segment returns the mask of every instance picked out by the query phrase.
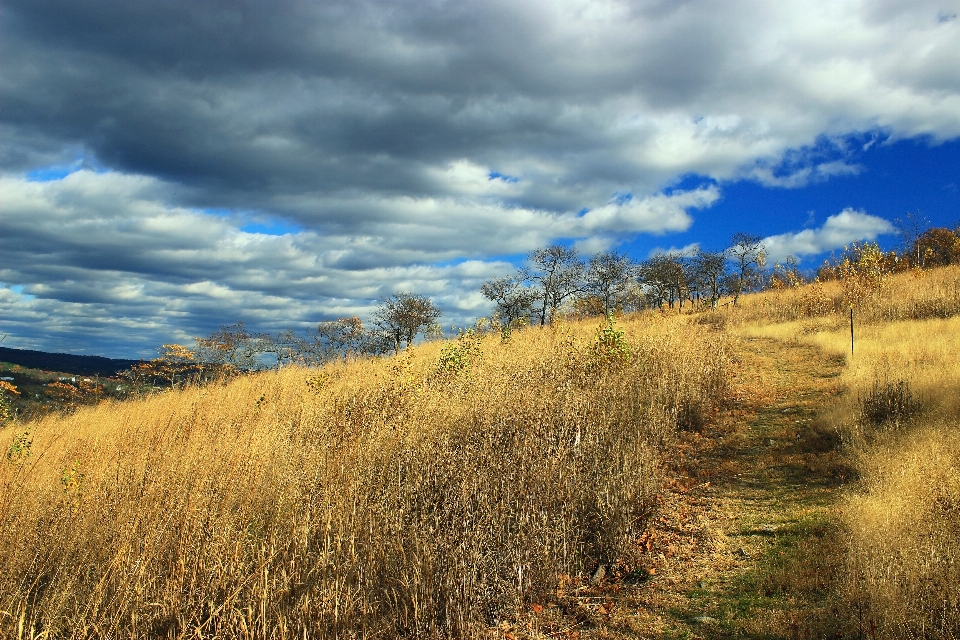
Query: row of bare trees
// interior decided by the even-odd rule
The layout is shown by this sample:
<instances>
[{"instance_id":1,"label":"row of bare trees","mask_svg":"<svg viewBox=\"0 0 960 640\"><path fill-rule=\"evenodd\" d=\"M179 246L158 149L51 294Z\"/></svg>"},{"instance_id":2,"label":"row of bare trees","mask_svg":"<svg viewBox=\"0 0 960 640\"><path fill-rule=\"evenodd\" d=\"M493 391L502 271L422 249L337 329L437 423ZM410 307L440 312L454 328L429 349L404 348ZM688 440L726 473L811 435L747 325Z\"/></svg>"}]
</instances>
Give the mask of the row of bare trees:
<instances>
[{"instance_id":1,"label":"row of bare trees","mask_svg":"<svg viewBox=\"0 0 960 640\"><path fill-rule=\"evenodd\" d=\"M443 337L437 321L443 314L430 298L419 294L399 293L382 299L374 313L369 328L356 316L323 322L303 332L288 330L275 334L250 332L240 323L219 328L207 337L195 338L193 347L168 343L158 349L158 357L133 366L126 374L136 388L175 386L186 383L202 383L225 378L243 372L294 364L315 366L341 358L396 353L419 337L434 338Z\"/></svg>"},{"instance_id":2,"label":"row of bare trees","mask_svg":"<svg viewBox=\"0 0 960 640\"><path fill-rule=\"evenodd\" d=\"M579 314L605 315L621 311L691 305L713 309L727 296L735 307L742 294L770 287L779 288L801 284L811 279L800 271L797 260L791 257L767 270L766 250L762 236L736 232L727 248L717 252L698 250L694 254L661 253L639 262L617 251L601 252L584 260L573 247L554 245L531 252L523 266L512 275L491 280L482 285L481 292L496 305L497 314L506 325L528 322L545 325L563 306ZM855 244L839 257L826 261L815 275L822 280L836 278L842 265L857 261L860 255L882 254L886 270L921 269L960 263L960 228L924 228L924 220L918 212L897 220L903 241L902 252L882 253L874 243Z\"/></svg>"},{"instance_id":3,"label":"row of bare trees","mask_svg":"<svg viewBox=\"0 0 960 640\"><path fill-rule=\"evenodd\" d=\"M349 356L376 355L399 352L402 348L411 345L419 335L429 339L439 338L444 335L437 321L442 315L442 310L428 297L420 294L399 293L383 298L373 314L371 325L366 327L362 320L356 316L321 322L314 328L301 333L290 331L281 332L274 336L262 336L262 352L272 355L277 365L296 363L311 365Z\"/></svg>"},{"instance_id":4,"label":"row of bare trees","mask_svg":"<svg viewBox=\"0 0 960 640\"><path fill-rule=\"evenodd\" d=\"M682 307L716 308L724 296L735 306L742 294L768 287L794 286L806 280L793 258L766 270L766 251L761 236L737 232L726 249L718 252L699 250L692 254L661 253L639 262L618 251L601 252L583 259L575 248L557 244L535 250L528 255L525 264L510 275L488 281L481 286L482 294L494 303L499 325L507 328L525 324L547 325L561 309L580 315L606 315L649 308ZM422 336L427 339L441 338L444 334L437 322L442 312L428 296L400 292L382 299L367 326L357 316L322 322L305 332L283 331L276 334L256 334L247 331L242 324L222 327L205 338L196 338L194 348L164 344L158 358L136 365L129 375L144 382L171 385L187 380L210 380L238 372L296 363L315 366L338 358L396 353ZM919 214L907 214L907 222L897 220L904 241L902 253L866 252L880 255L888 270L946 265L960 262L960 229L923 228ZM826 262L817 275L821 280L837 277L842 265L858 261L862 247L855 247L839 259Z\"/></svg>"},{"instance_id":5,"label":"row of bare trees","mask_svg":"<svg viewBox=\"0 0 960 640\"><path fill-rule=\"evenodd\" d=\"M761 237L738 232L729 247L721 252L698 251L692 255L662 253L640 263L617 251L600 252L584 260L573 247L555 245L535 250L528 255L526 264L511 275L491 280L482 285L481 293L495 303L500 320L506 324L528 322L544 325L565 305L581 313L603 315L649 307L682 306L686 302L715 307L723 296L732 296L734 305L741 294L762 287L764 282L765 253Z\"/></svg>"}]
</instances>

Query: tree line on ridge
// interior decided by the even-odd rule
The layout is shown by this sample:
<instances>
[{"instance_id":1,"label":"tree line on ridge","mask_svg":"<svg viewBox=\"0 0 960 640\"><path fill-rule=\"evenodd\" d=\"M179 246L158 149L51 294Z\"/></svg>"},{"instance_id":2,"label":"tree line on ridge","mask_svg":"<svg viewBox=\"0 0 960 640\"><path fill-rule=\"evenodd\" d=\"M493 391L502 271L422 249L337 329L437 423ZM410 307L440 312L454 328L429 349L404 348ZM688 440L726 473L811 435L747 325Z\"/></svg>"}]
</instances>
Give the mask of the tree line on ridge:
<instances>
[{"instance_id":1,"label":"tree line on ridge","mask_svg":"<svg viewBox=\"0 0 960 640\"><path fill-rule=\"evenodd\" d=\"M741 295L755 291L793 287L809 282L844 278L858 263L886 273L960 264L960 228L924 228L920 214L909 214L898 222L902 240L901 251L884 252L873 242L854 244L837 257L826 260L814 273L803 273L793 257L770 266L762 237L738 232L723 252L659 253L639 262L619 251L604 251L583 258L574 247L557 244L533 250L513 273L484 282L479 291L494 304L494 314L482 327L499 329L504 337L519 327L547 325L560 315L580 317L607 316L649 309L703 310L725 305L736 306ZM242 323L222 327L204 338L196 338L192 347L175 344L162 345L157 358L139 362L123 374L136 390L221 379L242 372L294 364L317 366L338 359L398 353L418 339L431 340L445 337L438 321L443 315L436 303L425 295L401 292L382 298L367 325L357 316L322 322L305 331L281 331L275 334L249 332ZM14 390L0 390L0 396L13 395Z\"/></svg>"}]
</instances>

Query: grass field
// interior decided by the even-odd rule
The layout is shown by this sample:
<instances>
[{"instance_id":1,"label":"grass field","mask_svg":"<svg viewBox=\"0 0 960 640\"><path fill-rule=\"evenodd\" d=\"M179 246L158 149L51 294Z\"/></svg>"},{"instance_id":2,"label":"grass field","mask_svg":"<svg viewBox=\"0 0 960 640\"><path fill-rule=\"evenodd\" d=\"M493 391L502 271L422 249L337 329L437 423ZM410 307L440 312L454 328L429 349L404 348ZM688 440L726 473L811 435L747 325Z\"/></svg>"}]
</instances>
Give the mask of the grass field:
<instances>
[{"instance_id":1,"label":"grass field","mask_svg":"<svg viewBox=\"0 0 960 640\"><path fill-rule=\"evenodd\" d=\"M4 429L0 493L0 636L123 637L133 636L274 637L472 635L555 591L559 580L614 565L652 505L662 481L663 459L682 421L695 421L725 397L728 354L725 343L683 317L624 322L622 331L593 321L520 332L504 345L499 336L465 337L454 345L427 344L393 359L367 360L312 370L294 368L242 377L223 385L166 392L140 401L107 404Z\"/></svg>"},{"instance_id":2,"label":"grass field","mask_svg":"<svg viewBox=\"0 0 960 640\"><path fill-rule=\"evenodd\" d=\"M841 380L846 392L826 406L822 415L840 434L844 453L859 472L860 478L839 504L845 533L849 536L845 565L845 598L870 632L880 637L960 637L960 428L960 320L957 293L960 289L960 268L948 267L925 273L906 273L891 277L878 295L859 306L855 315L855 344L851 354L849 318L832 304L827 312L796 318L777 310L775 323L765 319L760 309L802 308L812 297L839 298L839 284L755 297L752 310L745 311L740 332L815 345L825 353L846 358Z\"/></svg>"},{"instance_id":3,"label":"grass field","mask_svg":"<svg viewBox=\"0 0 960 640\"><path fill-rule=\"evenodd\" d=\"M856 301L838 281L755 294L717 311L689 314L641 313L609 325L593 319L516 332L506 343L497 335L464 334L458 341L424 344L393 358L340 363L318 370L293 368L241 377L224 384L170 391L137 401L110 402L0 430L0 637L178 637L370 637L635 638L960 637L960 365L960 268L893 275ZM850 353L848 308L855 305L856 350Z\"/></svg>"}]
</instances>

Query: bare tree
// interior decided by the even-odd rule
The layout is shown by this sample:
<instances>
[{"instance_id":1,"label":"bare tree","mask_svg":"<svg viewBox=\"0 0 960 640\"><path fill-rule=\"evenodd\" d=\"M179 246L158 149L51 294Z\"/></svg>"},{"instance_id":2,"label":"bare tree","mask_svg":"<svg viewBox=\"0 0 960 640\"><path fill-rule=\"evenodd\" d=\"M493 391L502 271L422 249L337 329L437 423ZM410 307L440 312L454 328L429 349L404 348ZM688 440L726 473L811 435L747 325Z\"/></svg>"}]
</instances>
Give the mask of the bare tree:
<instances>
[{"instance_id":1,"label":"bare tree","mask_svg":"<svg viewBox=\"0 0 960 640\"><path fill-rule=\"evenodd\" d=\"M924 264L924 257L918 240L925 230L930 226L930 221L918 210L917 212L906 212L902 218L895 218L894 223L901 238L902 247L902 253L909 256L911 266L923 268Z\"/></svg>"},{"instance_id":2,"label":"bare tree","mask_svg":"<svg viewBox=\"0 0 960 640\"><path fill-rule=\"evenodd\" d=\"M502 321L509 326L514 324L520 319L531 315L534 305L540 300L538 292L524 284L525 274L521 269L516 275L499 278L488 281L481 286L481 293L496 304L496 310Z\"/></svg>"},{"instance_id":3,"label":"bare tree","mask_svg":"<svg viewBox=\"0 0 960 640\"><path fill-rule=\"evenodd\" d=\"M807 281L799 267L799 260L796 256L789 255L784 259L783 263L775 263L770 279L770 285L774 288L780 289L800 286ZM818 272L817 277L822 280L829 280L836 279L836 269L828 262L824 262Z\"/></svg>"},{"instance_id":4,"label":"bare tree","mask_svg":"<svg viewBox=\"0 0 960 640\"><path fill-rule=\"evenodd\" d=\"M206 338L195 338L197 360L206 366L235 371L252 370L259 368L258 357L261 348L260 341L261 336L248 332L242 323L221 327Z\"/></svg>"},{"instance_id":5,"label":"bare tree","mask_svg":"<svg viewBox=\"0 0 960 640\"><path fill-rule=\"evenodd\" d=\"M669 300L670 284L669 278L663 277L663 270L659 268L660 264L659 256L646 261L640 264L638 271L638 279L651 305L660 308Z\"/></svg>"},{"instance_id":6,"label":"bare tree","mask_svg":"<svg viewBox=\"0 0 960 640\"><path fill-rule=\"evenodd\" d=\"M641 264L638 270L638 279L643 287L654 306L661 307L666 303L672 308L676 301L682 309L683 301L689 294L690 275L686 266L687 260L682 256L674 254L657 254Z\"/></svg>"},{"instance_id":7,"label":"bare tree","mask_svg":"<svg viewBox=\"0 0 960 640\"><path fill-rule=\"evenodd\" d=\"M361 319L355 315L347 318L340 318L335 321L322 322L318 324L316 331L317 336L326 349L325 355L328 360L330 356L343 357L356 356L377 351L373 347L372 335L365 328Z\"/></svg>"},{"instance_id":8,"label":"bare tree","mask_svg":"<svg viewBox=\"0 0 960 640\"><path fill-rule=\"evenodd\" d=\"M731 244L725 252L733 263L735 272L728 280L728 285L734 297L734 306L736 306L740 295L758 287L762 281L762 270L765 265L766 256L763 237L757 235L739 232L733 235Z\"/></svg>"},{"instance_id":9,"label":"bare tree","mask_svg":"<svg viewBox=\"0 0 960 640\"><path fill-rule=\"evenodd\" d=\"M945 228L930 228L921 233L914 242L912 253L920 258L922 268L943 266L960 263L960 235L955 231Z\"/></svg>"},{"instance_id":10,"label":"bare tree","mask_svg":"<svg viewBox=\"0 0 960 640\"><path fill-rule=\"evenodd\" d=\"M542 302L540 317L541 326L545 325L548 317L552 317L563 302L568 298L583 290L584 266L575 248L553 245L548 247L536 250L530 254L528 259L531 265L529 277L539 287L539 298Z\"/></svg>"},{"instance_id":11,"label":"bare tree","mask_svg":"<svg viewBox=\"0 0 960 640\"><path fill-rule=\"evenodd\" d=\"M390 339L395 352L399 353L401 346L410 346L418 334L430 328L442 314L441 310L427 297L422 295L406 293L398 293L382 299L373 317L375 325Z\"/></svg>"},{"instance_id":12,"label":"bare tree","mask_svg":"<svg viewBox=\"0 0 960 640\"><path fill-rule=\"evenodd\" d=\"M610 251L597 254L590 258L585 281L585 290L596 297L600 301L604 315L609 315L618 309L622 308L630 291L630 286L637 272L637 265L631 258L615 251Z\"/></svg>"},{"instance_id":13,"label":"bare tree","mask_svg":"<svg viewBox=\"0 0 960 640\"><path fill-rule=\"evenodd\" d=\"M276 335L265 334L259 337L258 341L260 353L273 355L276 360L276 367L279 368L287 364L298 362L306 364L304 356L304 338L290 330L279 331Z\"/></svg>"},{"instance_id":14,"label":"bare tree","mask_svg":"<svg viewBox=\"0 0 960 640\"><path fill-rule=\"evenodd\" d=\"M709 297L712 308L716 308L718 302L724 291L724 281L727 274L727 266L725 252L708 252L700 250L693 258L692 264L696 280L703 294Z\"/></svg>"}]
</instances>

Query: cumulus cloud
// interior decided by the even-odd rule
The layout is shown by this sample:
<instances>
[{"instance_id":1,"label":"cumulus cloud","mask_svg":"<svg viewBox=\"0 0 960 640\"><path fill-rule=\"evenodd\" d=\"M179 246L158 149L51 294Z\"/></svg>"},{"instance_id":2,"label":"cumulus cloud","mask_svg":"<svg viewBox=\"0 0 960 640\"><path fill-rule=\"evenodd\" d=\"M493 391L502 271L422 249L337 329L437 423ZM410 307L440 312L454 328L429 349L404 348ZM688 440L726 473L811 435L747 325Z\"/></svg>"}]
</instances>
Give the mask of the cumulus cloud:
<instances>
[{"instance_id":1,"label":"cumulus cloud","mask_svg":"<svg viewBox=\"0 0 960 640\"><path fill-rule=\"evenodd\" d=\"M242 320L265 331L307 326L320 320L355 314L367 315L380 297L398 290L420 291L441 298L451 322L465 322L472 316L477 303L469 294L483 282L512 268L504 262L469 260L443 266L413 264L402 256L387 256L376 264L358 268L337 266L337 256L358 239L323 235L310 231L277 236L241 231L238 220L180 207L171 207L156 199L171 187L148 177L79 171L59 180L34 183L21 178L0 178L0 251L5 258L0 268L0 314L15 346L71 349L79 340L89 349L118 354L135 350L142 354L143 345L207 334L220 323Z\"/></svg>"},{"instance_id":2,"label":"cumulus cloud","mask_svg":"<svg viewBox=\"0 0 960 640\"><path fill-rule=\"evenodd\" d=\"M843 247L855 241L873 241L880 235L893 233L894 229L889 221L857 210L847 208L839 213L828 217L822 227L772 236L765 239L764 244L771 262L784 260L787 256L802 257L820 254Z\"/></svg>"},{"instance_id":3,"label":"cumulus cloud","mask_svg":"<svg viewBox=\"0 0 960 640\"><path fill-rule=\"evenodd\" d=\"M670 195L661 194L641 199L630 197L626 199L621 198L609 203L602 207L588 211L582 216L582 224L585 230L662 233L668 231L685 231L692 224L692 218L688 213L688 209L700 209L708 207L719 198L719 189L712 185L707 187L685 192L676 192Z\"/></svg>"},{"instance_id":4,"label":"cumulus cloud","mask_svg":"<svg viewBox=\"0 0 960 640\"><path fill-rule=\"evenodd\" d=\"M549 242L557 234L591 243L600 234L668 229L687 207L708 202L711 196L689 191L611 206L611 214L598 219L453 199L397 199L376 204L392 214L379 222L379 236L362 237L335 229L286 231L278 235L244 230L248 214L212 213L164 204L174 186L150 177L79 170L57 180L31 181L21 177L0 177L0 249L6 260L0 267L0 282L7 283L1 306L7 332L29 336L29 326L46 326L46 340L53 345L59 333L65 346L72 327L73 340L116 350L119 342L170 341L164 335L203 335L225 320L243 320L258 328L275 330L345 315L367 315L380 297L396 291L415 291L436 297L452 323L467 323L477 310L484 311L490 304L476 295L481 282L513 269L509 264L483 258L497 252L524 253ZM85 323L75 321L84 315L98 320ZM659 223L649 212L665 214ZM21 346L39 346L28 339Z\"/></svg>"},{"instance_id":5,"label":"cumulus cloud","mask_svg":"<svg viewBox=\"0 0 960 640\"><path fill-rule=\"evenodd\" d=\"M886 14L858 2L717 5L709 2L652 3L488 2L461 7L416 3L253 3L215 9L198 3L66 3L44 0L8 2L5 9L3 120L23 136L42 136L87 149L106 163L129 172L163 176L220 190L260 207L281 193L356 189L434 195L447 192L475 166L512 175L531 174L521 191L527 206L576 209L597 206L623 186L648 194L677 173L693 171L719 178L732 177L759 158L775 163L785 151L812 144L818 136L882 129L897 137L928 134L940 140L960 134L957 22L940 20L942 5L920 1ZM29 157L25 152L8 161L12 169Z\"/></svg>"},{"instance_id":6,"label":"cumulus cloud","mask_svg":"<svg viewBox=\"0 0 960 640\"><path fill-rule=\"evenodd\" d=\"M700 243L696 242L680 247L672 247L668 248L656 247L649 252L648 258L652 258L659 255L678 257L691 257L696 255L700 250Z\"/></svg>"},{"instance_id":7,"label":"cumulus cloud","mask_svg":"<svg viewBox=\"0 0 960 640\"><path fill-rule=\"evenodd\" d=\"M438 296L454 315L481 309L477 283L508 268L490 257L514 255L562 238L585 248L613 246L638 235L684 232L720 198L727 181L748 179L773 188L795 188L861 170L844 138L870 131L889 141L923 135L936 142L960 136L960 42L955 1L779 3L751 0L720 4L703 0L672 2L493 0L478 3L293 1L235 3L7 0L0 15L0 170L2 174L3 322L23 324L22 339L38 347L49 336L117 334L199 332L216 323L246 318L269 327L368 309L377 296L402 287ZM815 239L791 252L831 244L826 224ZM701 186L668 190L689 174L702 177Z\"/></svg>"}]
</instances>

